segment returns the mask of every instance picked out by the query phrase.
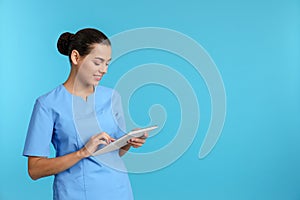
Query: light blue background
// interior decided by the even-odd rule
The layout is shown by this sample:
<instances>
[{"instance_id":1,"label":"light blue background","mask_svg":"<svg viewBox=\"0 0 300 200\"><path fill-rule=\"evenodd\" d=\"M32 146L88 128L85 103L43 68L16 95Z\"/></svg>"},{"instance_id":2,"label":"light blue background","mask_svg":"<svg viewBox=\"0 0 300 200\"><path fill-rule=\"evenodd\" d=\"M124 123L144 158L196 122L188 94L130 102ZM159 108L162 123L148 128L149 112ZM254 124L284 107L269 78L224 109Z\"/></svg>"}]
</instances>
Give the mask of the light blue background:
<instances>
[{"instance_id":1,"label":"light blue background","mask_svg":"<svg viewBox=\"0 0 300 200\"><path fill-rule=\"evenodd\" d=\"M201 123L197 136L192 145L179 160L164 169L146 174L130 174L134 195L137 200L168 199L242 200L293 200L300 199L300 66L300 1L292 0L240 1L236 0L222 1L160 1L156 0L148 1L31 1L0 0L0 47L1 107L0 134L1 170L0 199L6 200L29 199L51 199L52 191L52 178L44 178L37 181L30 180L27 174L26 159L21 156L29 120L35 99L65 81L69 72L68 59L60 55L56 48L56 42L60 34L65 31L73 32L84 27L97 27L110 36L129 29L152 26L174 29L187 35L194 39L206 49L217 65L223 78L227 95L227 113L226 122L220 140L209 156L202 160L198 160L198 152L208 126L210 115L210 100L208 92L201 77L194 77L192 67L176 56L163 52L147 50L129 54L112 65L102 84L113 87L116 80L124 73L137 65L152 62L164 63L181 72L190 82L197 93L201 111ZM133 97L130 108L135 119L141 124L147 124L148 120L144 114L152 103L160 103L166 107L169 117L163 134L149 140L145 146L145 150L155 149L162 146L172 138L170 134L178 127L179 117L178 103L173 95L163 88L148 86L138 91ZM157 91L161 96L144 96L145 91ZM146 104L140 104L141 100L145 100Z\"/></svg>"}]
</instances>

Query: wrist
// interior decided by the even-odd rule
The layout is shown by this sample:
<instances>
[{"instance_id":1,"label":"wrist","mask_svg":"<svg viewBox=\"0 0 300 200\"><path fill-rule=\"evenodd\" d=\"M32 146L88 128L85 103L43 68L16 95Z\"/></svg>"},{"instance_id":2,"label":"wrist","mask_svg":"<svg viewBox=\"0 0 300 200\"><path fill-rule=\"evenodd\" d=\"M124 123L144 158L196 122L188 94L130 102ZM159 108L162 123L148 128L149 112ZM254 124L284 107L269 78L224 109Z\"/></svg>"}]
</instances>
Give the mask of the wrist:
<instances>
[{"instance_id":1,"label":"wrist","mask_svg":"<svg viewBox=\"0 0 300 200\"><path fill-rule=\"evenodd\" d=\"M128 144L126 145L121 148L120 147L119 154L121 156L122 156L130 149L131 145L132 144Z\"/></svg>"},{"instance_id":2,"label":"wrist","mask_svg":"<svg viewBox=\"0 0 300 200\"><path fill-rule=\"evenodd\" d=\"M128 151L130 149L131 145L129 142L128 144L122 147L121 149L126 150L124 151Z\"/></svg>"},{"instance_id":3,"label":"wrist","mask_svg":"<svg viewBox=\"0 0 300 200\"><path fill-rule=\"evenodd\" d=\"M77 156L81 159L83 159L90 156L91 155L86 148L87 147L83 147L83 148L77 151Z\"/></svg>"}]
</instances>

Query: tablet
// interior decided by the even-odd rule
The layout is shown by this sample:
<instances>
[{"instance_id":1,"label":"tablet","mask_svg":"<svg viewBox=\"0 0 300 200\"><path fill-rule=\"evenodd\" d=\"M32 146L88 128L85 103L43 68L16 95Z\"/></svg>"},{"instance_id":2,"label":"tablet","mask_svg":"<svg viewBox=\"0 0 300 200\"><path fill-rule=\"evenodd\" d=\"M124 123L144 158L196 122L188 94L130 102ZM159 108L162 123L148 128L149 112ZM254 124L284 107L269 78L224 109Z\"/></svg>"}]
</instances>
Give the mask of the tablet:
<instances>
[{"instance_id":1,"label":"tablet","mask_svg":"<svg viewBox=\"0 0 300 200\"><path fill-rule=\"evenodd\" d=\"M92 155L95 156L102 154L119 149L129 143L126 142L128 141L132 138L137 137L142 137L146 131L147 132L154 130L155 129L159 127L155 125L156 126L152 126L136 130L133 130L129 132L113 142L107 145L93 153Z\"/></svg>"}]
</instances>

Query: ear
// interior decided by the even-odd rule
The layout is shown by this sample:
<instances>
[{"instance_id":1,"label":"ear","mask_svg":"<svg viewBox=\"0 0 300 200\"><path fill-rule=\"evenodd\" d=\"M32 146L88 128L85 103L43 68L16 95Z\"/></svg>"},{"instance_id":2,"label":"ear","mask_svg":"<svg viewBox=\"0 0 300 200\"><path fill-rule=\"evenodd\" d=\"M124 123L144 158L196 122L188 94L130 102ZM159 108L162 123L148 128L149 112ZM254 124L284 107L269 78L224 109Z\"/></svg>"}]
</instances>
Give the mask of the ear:
<instances>
[{"instance_id":1,"label":"ear","mask_svg":"<svg viewBox=\"0 0 300 200\"><path fill-rule=\"evenodd\" d=\"M80 57L81 57L78 51L74 49L73 51L72 49L71 56L71 60L74 65L78 65L79 63Z\"/></svg>"}]
</instances>

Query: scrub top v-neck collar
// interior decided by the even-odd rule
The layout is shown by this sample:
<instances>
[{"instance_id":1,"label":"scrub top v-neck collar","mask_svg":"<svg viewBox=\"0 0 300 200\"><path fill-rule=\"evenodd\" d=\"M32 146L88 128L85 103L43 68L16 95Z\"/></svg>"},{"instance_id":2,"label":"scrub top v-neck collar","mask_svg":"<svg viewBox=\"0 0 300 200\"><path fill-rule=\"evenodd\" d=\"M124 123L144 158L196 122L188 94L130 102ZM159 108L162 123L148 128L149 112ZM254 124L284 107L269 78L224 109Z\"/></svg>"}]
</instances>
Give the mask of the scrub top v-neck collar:
<instances>
[{"instance_id":1,"label":"scrub top v-neck collar","mask_svg":"<svg viewBox=\"0 0 300 200\"><path fill-rule=\"evenodd\" d=\"M66 93L72 98L76 99L76 100L80 99L83 102L87 104L92 104L90 103L94 102L95 95L97 87L98 86L94 86L94 91L86 97L86 100L85 100L80 96L75 95L68 91L66 87L62 84L61 85L61 86Z\"/></svg>"}]
</instances>

